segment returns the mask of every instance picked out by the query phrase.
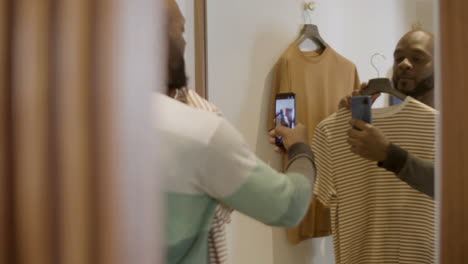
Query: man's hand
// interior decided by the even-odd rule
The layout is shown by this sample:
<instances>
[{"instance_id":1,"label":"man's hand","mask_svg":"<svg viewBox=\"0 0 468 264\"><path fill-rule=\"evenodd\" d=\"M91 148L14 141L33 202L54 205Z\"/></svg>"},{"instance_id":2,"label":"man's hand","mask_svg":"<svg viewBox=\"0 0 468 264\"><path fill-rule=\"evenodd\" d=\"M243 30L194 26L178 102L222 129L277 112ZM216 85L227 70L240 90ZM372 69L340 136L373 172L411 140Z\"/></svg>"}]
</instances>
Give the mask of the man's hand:
<instances>
[{"instance_id":1,"label":"man's hand","mask_svg":"<svg viewBox=\"0 0 468 264\"><path fill-rule=\"evenodd\" d=\"M275 145L277 135L278 136L282 136L283 144L286 150L296 143L307 143L307 128L301 124L297 124L294 129L289 128L284 126L278 126L274 129L269 132L270 140L271 144ZM283 153L285 151L276 145L274 151L279 153Z\"/></svg>"},{"instance_id":2,"label":"man's hand","mask_svg":"<svg viewBox=\"0 0 468 264\"><path fill-rule=\"evenodd\" d=\"M351 128L348 132L348 138L347 142L351 145L351 151L356 154L362 157L371 161L385 161L387 157L388 148L390 143L386 138L384 134L378 128L371 125L360 120L352 119L350 122L351 126L361 129L361 131Z\"/></svg>"},{"instance_id":3,"label":"man's hand","mask_svg":"<svg viewBox=\"0 0 468 264\"><path fill-rule=\"evenodd\" d=\"M362 83L359 90L354 90L351 95L348 95L343 98L340 100L338 108L340 109L342 108L346 108L349 110L351 110L351 97L355 96L359 96L362 95L362 90L363 90L367 87L368 83L364 83L366 82ZM372 103L373 101L374 103L376 99L377 100L380 95L381 94L375 94L371 96Z\"/></svg>"}]
</instances>

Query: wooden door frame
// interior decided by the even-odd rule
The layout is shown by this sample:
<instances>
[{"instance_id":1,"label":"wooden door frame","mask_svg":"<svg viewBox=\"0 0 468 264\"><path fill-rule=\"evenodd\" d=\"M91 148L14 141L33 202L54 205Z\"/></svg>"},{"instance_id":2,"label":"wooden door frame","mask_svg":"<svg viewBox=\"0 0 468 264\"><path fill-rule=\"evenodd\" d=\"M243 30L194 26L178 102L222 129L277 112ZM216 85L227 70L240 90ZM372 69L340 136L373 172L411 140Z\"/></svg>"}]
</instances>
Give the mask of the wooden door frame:
<instances>
[{"instance_id":1,"label":"wooden door frame","mask_svg":"<svg viewBox=\"0 0 468 264\"><path fill-rule=\"evenodd\" d=\"M207 9L206 0L194 0L194 17L195 39L195 89L198 94L205 98L208 98L207 83L207 37L206 33L207 29L207 20L206 11Z\"/></svg>"},{"instance_id":2,"label":"wooden door frame","mask_svg":"<svg viewBox=\"0 0 468 264\"><path fill-rule=\"evenodd\" d=\"M441 75L440 83L441 123L442 132L441 136L440 193L441 216L440 237L439 243L440 247L440 264L457 264L468 263L468 228L464 226L468 221L468 139L468 110L467 106L468 92L468 76L467 72L468 52L468 30L466 26L468 22L468 0L439 0L440 30L440 70Z\"/></svg>"}]
</instances>

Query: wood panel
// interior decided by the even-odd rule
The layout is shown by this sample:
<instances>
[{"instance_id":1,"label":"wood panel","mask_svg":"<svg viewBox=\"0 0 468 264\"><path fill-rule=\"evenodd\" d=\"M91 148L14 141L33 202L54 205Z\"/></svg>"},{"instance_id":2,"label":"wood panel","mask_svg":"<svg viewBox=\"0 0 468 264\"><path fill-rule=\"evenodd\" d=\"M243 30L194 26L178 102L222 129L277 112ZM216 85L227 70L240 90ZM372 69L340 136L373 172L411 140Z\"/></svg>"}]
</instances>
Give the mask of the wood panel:
<instances>
[{"instance_id":1,"label":"wood panel","mask_svg":"<svg viewBox=\"0 0 468 264\"><path fill-rule=\"evenodd\" d=\"M197 93L205 98L208 98L207 85L207 68L206 31L206 0L194 0L194 9L195 45L195 89Z\"/></svg>"},{"instance_id":2,"label":"wood panel","mask_svg":"<svg viewBox=\"0 0 468 264\"><path fill-rule=\"evenodd\" d=\"M0 239L0 263L10 263L13 261L11 257L15 253L12 253L14 247L7 240L12 241L13 232L11 227L14 222L11 201L12 194L11 155L11 124L9 124L9 119L11 106L10 73L11 64L9 54L11 54L11 21L12 5L11 1L0 1L0 234L8 239Z\"/></svg>"},{"instance_id":3,"label":"wood panel","mask_svg":"<svg viewBox=\"0 0 468 264\"><path fill-rule=\"evenodd\" d=\"M441 264L460 264L468 262L468 228L464 226L468 221L468 125L468 110L466 106L468 98L468 76L467 72L468 52L468 26L468 0L441 0L440 5L440 24L441 70L441 122L442 126L441 177L441 238L440 242L441 256Z\"/></svg>"}]
</instances>

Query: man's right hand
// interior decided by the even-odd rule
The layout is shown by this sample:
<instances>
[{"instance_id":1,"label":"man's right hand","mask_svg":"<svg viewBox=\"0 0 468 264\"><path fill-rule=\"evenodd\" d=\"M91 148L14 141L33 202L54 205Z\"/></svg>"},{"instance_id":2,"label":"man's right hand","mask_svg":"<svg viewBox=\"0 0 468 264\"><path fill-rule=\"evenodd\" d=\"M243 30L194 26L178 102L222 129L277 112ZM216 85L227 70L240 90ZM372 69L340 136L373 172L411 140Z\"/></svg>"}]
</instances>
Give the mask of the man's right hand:
<instances>
[{"instance_id":1,"label":"man's right hand","mask_svg":"<svg viewBox=\"0 0 468 264\"><path fill-rule=\"evenodd\" d=\"M368 83L364 82L365 83L362 83L359 90L354 90L351 95L348 95L341 99L339 103L339 109L344 108L351 110L351 97L355 96L359 96L362 94L362 90L363 90L367 87ZM372 103L373 102L375 102L380 95L381 94L375 94L371 96Z\"/></svg>"},{"instance_id":2,"label":"man's right hand","mask_svg":"<svg viewBox=\"0 0 468 264\"><path fill-rule=\"evenodd\" d=\"M306 143L306 145L308 141L307 136L307 128L301 124L297 124L294 129L289 128L284 126L278 126L274 129L269 132L270 140L271 144L275 145L276 139L277 136L282 136L283 144L286 150L287 150L293 145L297 143ZM283 153L285 151L277 146L275 146L275 151L279 153Z\"/></svg>"}]
</instances>

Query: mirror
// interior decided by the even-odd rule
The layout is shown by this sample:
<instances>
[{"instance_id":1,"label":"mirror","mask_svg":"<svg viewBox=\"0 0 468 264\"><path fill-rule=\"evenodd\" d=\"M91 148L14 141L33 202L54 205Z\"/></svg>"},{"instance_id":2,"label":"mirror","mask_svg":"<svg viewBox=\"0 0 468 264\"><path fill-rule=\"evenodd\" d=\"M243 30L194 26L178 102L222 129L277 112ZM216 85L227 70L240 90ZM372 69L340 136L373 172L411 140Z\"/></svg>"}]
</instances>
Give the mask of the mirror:
<instances>
[{"instance_id":1,"label":"mirror","mask_svg":"<svg viewBox=\"0 0 468 264\"><path fill-rule=\"evenodd\" d=\"M348 75L336 75L337 66L328 63L319 69L330 76L321 84L325 85L345 79L349 83L348 87L338 90L334 86L307 92L308 98L296 93L298 105L317 104L319 108L313 108L316 113L321 111L322 119L337 111L338 100L362 82L381 77L392 79L395 50L398 42L406 32L418 28L434 33L434 14L437 3L431 0L353 1L315 1L315 10L304 11L302 1L278 1L254 0L249 2L208 1L206 8L207 30L207 78L209 85L209 99L221 109L228 120L238 128L259 157L276 169L282 169L282 158L272 151L266 133L270 127L274 85L285 73L288 78L304 78L309 73L292 63L281 64L288 69L278 75L278 66L282 61L290 59L287 51L298 37L302 25L306 23L317 25L321 36L330 47L322 48L312 41L304 41L295 47L294 55L301 54L303 60L311 64L320 63L320 58L332 51L336 59L354 65L359 82L348 68ZM401 259L392 259L387 261L408 261L412 263L433 263L435 258L435 239L434 202L394 177L387 184L398 184L409 190L404 201L395 201L395 208L388 206L384 214L366 214L358 209L378 206L380 199L388 198L387 202L392 203L391 196L386 196L375 190L362 194L368 196L367 202L351 205L344 203L339 205L341 210L347 206L356 206L350 211L341 211L336 207L337 199L324 206L331 209L329 221L314 210L315 215L306 216L307 222L330 221L330 226L322 225L324 237L310 238L299 238L300 244L292 243L291 233L283 228L271 228L240 214L234 214L228 235L229 255L233 263L355 263L385 254L376 250L383 240L390 250L401 247L410 249L401 253ZM374 104L375 112L376 126L389 120L385 109L397 109L408 102L398 102L384 93ZM412 233L410 225L404 225L414 217L422 219L424 226L416 236ZM374 60L380 75L376 73L370 62L372 56L377 53L385 55ZM411 204L414 206L411 216L403 214L406 209L400 209ZM354 214L360 221L342 220ZM304 123L305 118L298 113L297 119ZM309 127L309 133L314 136L315 127ZM367 238L362 237L362 232L371 232ZM382 227L367 229L366 224ZM337 224L338 219L345 222L344 227ZM430 137L434 140L436 131L432 131ZM346 198L351 200L359 194L354 194ZM379 232L390 234L386 237L380 236ZM360 218L359 213L365 214L368 218ZM431 148L431 155L435 156L435 148ZM381 218L378 222L371 217ZM406 247L411 243L419 245ZM320 228L316 225L309 228ZM424 154L416 151L416 155ZM339 245L339 250L333 247ZM375 170L379 169L375 163Z\"/></svg>"},{"instance_id":2,"label":"mirror","mask_svg":"<svg viewBox=\"0 0 468 264\"><path fill-rule=\"evenodd\" d=\"M184 36L187 44L185 51L185 64L187 76L189 76L187 86L194 90L203 97L207 97L206 72L206 65L207 61L206 48L206 1L195 1L177 0L180 10L185 18L185 32Z\"/></svg>"}]
</instances>

